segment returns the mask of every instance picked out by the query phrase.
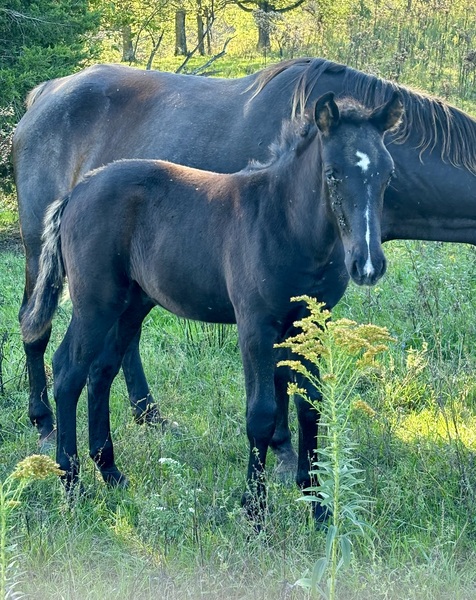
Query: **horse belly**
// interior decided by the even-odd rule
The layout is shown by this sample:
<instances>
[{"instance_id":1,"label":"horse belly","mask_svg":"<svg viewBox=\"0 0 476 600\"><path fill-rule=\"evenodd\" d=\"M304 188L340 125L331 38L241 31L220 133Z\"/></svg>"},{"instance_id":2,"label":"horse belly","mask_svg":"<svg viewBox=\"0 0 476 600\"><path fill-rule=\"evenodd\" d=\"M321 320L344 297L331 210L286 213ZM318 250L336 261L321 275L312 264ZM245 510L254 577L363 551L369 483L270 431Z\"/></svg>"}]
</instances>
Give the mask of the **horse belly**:
<instances>
[{"instance_id":1,"label":"horse belly","mask_svg":"<svg viewBox=\"0 0 476 600\"><path fill-rule=\"evenodd\" d=\"M143 269L141 276L136 279L143 291L158 305L178 316L199 321L215 323L235 323L235 313L224 282L217 274L210 269L201 269L196 266L179 266L173 262L169 263L162 260L159 268L155 262L153 269ZM149 275L153 271L153 278Z\"/></svg>"}]
</instances>

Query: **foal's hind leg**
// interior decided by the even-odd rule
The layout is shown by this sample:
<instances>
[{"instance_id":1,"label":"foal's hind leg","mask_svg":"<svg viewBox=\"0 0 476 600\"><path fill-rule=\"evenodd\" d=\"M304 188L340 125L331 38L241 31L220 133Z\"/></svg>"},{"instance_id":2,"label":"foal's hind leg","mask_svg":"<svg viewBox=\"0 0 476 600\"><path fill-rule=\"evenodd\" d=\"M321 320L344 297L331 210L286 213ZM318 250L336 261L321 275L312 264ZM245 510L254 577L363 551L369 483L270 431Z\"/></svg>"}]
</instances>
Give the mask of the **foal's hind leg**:
<instances>
[{"instance_id":1,"label":"foal's hind leg","mask_svg":"<svg viewBox=\"0 0 476 600\"><path fill-rule=\"evenodd\" d=\"M57 412L57 461L61 469L65 471L64 480L68 488L77 481L79 470L79 461L77 451L77 434L76 417L77 403L81 392L85 384L91 363L101 350L105 336L115 319L110 316L98 315L95 319L94 315L86 319L80 319L73 313L73 317L63 340L53 358L54 390Z\"/></svg>"},{"instance_id":2,"label":"foal's hind leg","mask_svg":"<svg viewBox=\"0 0 476 600\"><path fill-rule=\"evenodd\" d=\"M106 483L122 486L127 485L127 479L118 469L115 464L113 446L110 429L109 408L110 387L120 368L124 353L140 327L143 320L154 305L139 298L136 302L132 302L107 335L102 351L95 361L91 364L88 380L88 408L90 456L94 460Z\"/></svg>"},{"instance_id":3,"label":"foal's hind leg","mask_svg":"<svg viewBox=\"0 0 476 600\"><path fill-rule=\"evenodd\" d=\"M139 345L141 333L140 325L137 331L126 350L122 362L122 368L128 391L131 405L135 419L138 423L159 424L163 424L166 420L161 417L158 403L154 401L145 376L139 352Z\"/></svg>"}]
</instances>

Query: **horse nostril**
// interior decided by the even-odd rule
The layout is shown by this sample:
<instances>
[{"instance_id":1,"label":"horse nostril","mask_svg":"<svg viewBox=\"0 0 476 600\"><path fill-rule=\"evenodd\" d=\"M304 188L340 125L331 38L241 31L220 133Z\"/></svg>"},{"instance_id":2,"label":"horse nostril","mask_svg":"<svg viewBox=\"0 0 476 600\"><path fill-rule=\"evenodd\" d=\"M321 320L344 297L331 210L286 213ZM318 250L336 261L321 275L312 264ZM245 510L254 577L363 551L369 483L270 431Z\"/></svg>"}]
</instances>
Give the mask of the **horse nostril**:
<instances>
[{"instance_id":1,"label":"horse nostril","mask_svg":"<svg viewBox=\"0 0 476 600\"><path fill-rule=\"evenodd\" d=\"M361 272L360 273L358 260L354 260L351 265L351 268L349 273L351 277L355 282L360 284L360 282L363 278L363 274Z\"/></svg>"},{"instance_id":2,"label":"horse nostril","mask_svg":"<svg viewBox=\"0 0 476 600\"><path fill-rule=\"evenodd\" d=\"M386 271L386 261L384 256L379 260L374 260L370 266L369 259L364 261L358 257L353 259L348 266L348 272L353 281L358 285L363 285L372 286L383 276Z\"/></svg>"}]
</instances>

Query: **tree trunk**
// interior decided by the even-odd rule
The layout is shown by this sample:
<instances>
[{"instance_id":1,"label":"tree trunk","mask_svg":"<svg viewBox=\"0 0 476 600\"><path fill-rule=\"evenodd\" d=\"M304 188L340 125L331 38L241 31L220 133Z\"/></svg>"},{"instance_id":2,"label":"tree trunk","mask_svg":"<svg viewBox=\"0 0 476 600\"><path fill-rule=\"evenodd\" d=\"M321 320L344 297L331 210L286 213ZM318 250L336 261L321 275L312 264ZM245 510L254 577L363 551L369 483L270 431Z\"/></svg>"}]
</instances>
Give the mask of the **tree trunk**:
<instances>
[{"instance_id":1,"label":"tree trunk","mask_svg":"<svg viewBox=\"0 0 476 600\"><path fill-rule=\"evenodd\" d=\"M186 17L186 10L177 10L175 14L175 56L182 55L186 56L187 54L186 27L185 25Z\"/></svg>"},{"instance_id":2,"label":"tree trunk","mask_svg":"<svg viewBox=\"0 0 476 600\"><path fill-rule=\"evenodd\" d=\"M260 22L258 25L258 40L257 49L261 51L264 50L269 50L271 45L269 32L269 28L268 23L264 24Z\"/></svg>"},{"instance_id":3,"label":"tree trunk","mask_svg":"<svg viewBox=\"0 0 476 600\"><path fill-rule=\"evenodd\" d=\"M203 56L205 55L204 32L204 26L203 17L200 11L197 14L197 28L198 46L198 50L200 55Z\"/></svg>"},{"instance_id":4,"label":"tree trunk","mask_svg":"<svg viewBox=\"0 0 476 600\"><path fill-rule=\"evenodd\" d=\"M206 10L206 34L207 50L207 54L211 56L211 27L214 20L214 15L212 11L207 7Z\"/></svg>"},{"instance_id":5,"label":"tree trunk","mask_svg":"<svg viewBox=\"0 0 476 600\"><path fill-rule=\"evenodd\" d=\"M135 56L133 44L132 39L131 26L127 25L122 28L122 62L135 62Z\"/></svg>"},{"instance_id":6,"label":"tree trunk","mask_svg":"<svg viewBox=\"0 0 476 600\"><path fill-rule=\"evenodd\" d=\"M269 50L271 45L270 38L270 22L272 7L267 1L260 1L258 4L259 9L254 12L254 18L258 28L258 40L257 49L261 51L264 50Z\"/></svg>"}]
</instances>

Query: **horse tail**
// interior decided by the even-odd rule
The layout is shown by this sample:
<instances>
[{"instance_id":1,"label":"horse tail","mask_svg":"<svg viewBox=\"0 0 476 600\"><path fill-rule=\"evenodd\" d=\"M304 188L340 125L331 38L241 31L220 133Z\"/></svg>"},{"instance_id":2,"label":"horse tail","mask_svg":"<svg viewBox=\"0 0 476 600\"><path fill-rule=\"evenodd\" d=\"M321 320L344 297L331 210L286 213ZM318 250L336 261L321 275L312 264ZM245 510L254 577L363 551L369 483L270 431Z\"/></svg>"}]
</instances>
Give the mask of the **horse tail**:
<instances>
[{"instance_id":1,"label":"horse tail","mask_svg":"<svg viewBox=\"0 0 476 600\"><path fill-rule=\"evenodd\" d=\"M29 343L33 342L41 337L50 325L55 312L57 308L62 291L66 274L61 249L61 239L60 226L63 213L70 199L69 195L52 203L46 213L42 238L43 244L39 262L39 274L31 297L21 318L21 329L24 342Z\"/></svg>"},{"instance_id":2,"label":"horse tail","mask_svg":"<svg viewBox=\"0 0 476 600\"><path fill-rule=\"evenodd\" d=\"M41 83L34 88L28 93L25 101L26 109L28 110L42 93L43 93L49 82L46 81Z\"/></svg>"}]
</instances>

